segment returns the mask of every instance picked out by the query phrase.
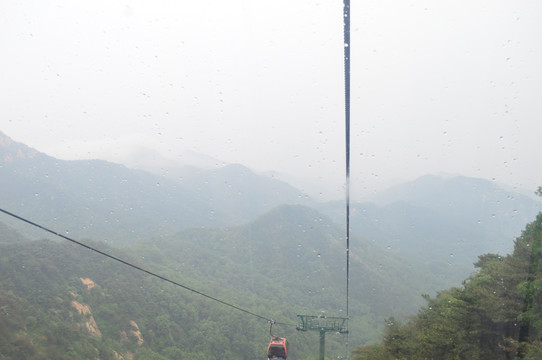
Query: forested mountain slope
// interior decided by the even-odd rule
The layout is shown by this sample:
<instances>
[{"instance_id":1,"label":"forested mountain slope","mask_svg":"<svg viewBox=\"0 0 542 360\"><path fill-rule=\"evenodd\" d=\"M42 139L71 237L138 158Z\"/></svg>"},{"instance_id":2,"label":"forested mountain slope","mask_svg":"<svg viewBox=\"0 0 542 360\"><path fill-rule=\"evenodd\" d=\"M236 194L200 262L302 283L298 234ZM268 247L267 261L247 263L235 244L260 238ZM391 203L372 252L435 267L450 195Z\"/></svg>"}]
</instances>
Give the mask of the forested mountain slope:
<instances>
[{"instance_id":1,"label":"forested mountain slope","mask_svg":"<svg viewBox=\"0 0 542 360\"><path fill-rule=\"evenodd\" d=\"M0 223L0 243L16 242L19 243L25 241L29 240L26 238L17 231L13 229L5 224L1 222Z\"/></svg>"},{"instance_id":2,"label":"forested mountain slope","mask_svg":"<svg viewBox=\"0 0 542 360\"><path fill-rule=\"evenodd\" d=\"M0 318L0 353L4 359L203 359L227 357L252 360L266 343L266 325L232 312L172 287L161 283L88 251L70 244L44 241L2 245L0 296L3 314ZM122 257L127 255L108 248L104 248ZM177 280L182 280L184 276L177 276ZM94 244L104 249L103 244Z\"/></svg>"},{"instance_id":3,"label":"forested mountain slope","mask_svg":"<svg viewBox=\"0 0 542 360\"><path fill-rule=\"evenodd\" d=\"M533 222L528 224L514 243L513 251L509 255L487 254L481 255L476 265L479 270L464 281L463 286L441 291L436 298L426 297L427 305L406 323L399 322L392 318L388 320L388 326L381 344L356 348L354 359L358 360L425 359L471 359L492 360L519 359L534 360L542 358L542 289L540 285L542 281L542 212Z\"/></svg>"},{"instance_id":4,"label":"forested mountain slope","mask_svg":"<svg viewBox=\"0 0 542 360\"><path fill-rule=\"evenodd\" d=\"M6 346L3 354L9 358L26 351L37 359L66 354L67 358L92 358L98 353L101 359L113 358L115 353L125 356L163 356L167 358L230 358L253 359L264 355L269 330L266 322L130 269L69 242L36 241L0 244L0 294L4 311L12 315L3 318L0 328L4 330ZM345 294L345 256L342 230L325 217L311 209L298 206L282 206L246 225L222 229L190 229L173 236L142 240L119 251L100 243L91 244L185 285L291 326L276 326L274 332L288 337L292 344L292 358L305 359L317 353L318 334L296 332L297 314L326 314L330 316L344 316ZM351 343L360 344L377 339L386 314L404 315L421 304L419 294L435 280L429 274L409 268L408 263L358 239L353 239L351 272ZM327 349L332 354L344 354L343 336L329 334Z\"/></svg>"},{"instance_id":5,"label":"forested mountain slope","mask_svg":"<svg viewBox=\"0 0 542 360\"><path fill-rule=\"evenodd\" d=\"M345 259L344 202L317 204L286 184L262 177L237 164L214 170L186 169L172 177L159 176L103 161L60 161L16 142L0 133L0 200L2 207L68 236L93 239L99 245L120 254L183 283L276 319L296 323L296 314L326 312L340 316L344 313ZM56 349L87 359L98 350L101 358L130 353L143 358L159 356L201 359L233 356L234 346L246 349L241 358L254 359L268 339L266 325L230 311L142 276L138 277L106 259L92 258L67 243L26 242L26 236L36 239L53 236L0 213L1 306L7 303L13 317L2 319L10 343L32 348L36 358L45 358ZM384 193L373 203L351 203L350 342L356 345L376 340L387 316L405 317L424 303L420 295L458 284L472 272L477 255L510 247L513 237L538 210L541 203L504 190L485 180L460 177L449 179L427 176ZM291 354L310 354L317 339L288 327L280 330L296 344ZM134 330L133 319L144 339L153 339L161 325L165 335L140 345L124 340ZM85 306L89 306L103 339L82 330L94 327L79 320L90 318ZM330 337L328 347L334 354L344 350L341 337ZM47 340L70 330L69 342ZM47 329L39 324L62 322L67 328ZM96 286L89 290L85 279L91 279ZM68 350L71 343L79 344L76 350ZM28 281L31 287L18 286ZM160 304L160 313L152 304ZM125 312L123 303L131 304Z\"/></svg>"}]
</instances>

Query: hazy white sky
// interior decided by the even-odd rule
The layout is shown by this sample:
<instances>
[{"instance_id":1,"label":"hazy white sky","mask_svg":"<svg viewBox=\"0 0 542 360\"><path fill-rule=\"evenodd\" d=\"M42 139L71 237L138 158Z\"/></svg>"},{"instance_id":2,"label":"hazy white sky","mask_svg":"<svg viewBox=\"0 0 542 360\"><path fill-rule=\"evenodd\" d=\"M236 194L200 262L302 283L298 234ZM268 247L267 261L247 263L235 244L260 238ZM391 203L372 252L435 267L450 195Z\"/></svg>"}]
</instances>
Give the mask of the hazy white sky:
<instances>
[{"instance_id":1,"label":"hazy white sky","mask_svg":"<svg viewBox=\"0 0 542 360\"><path fill-rule=\"evenodd\" d=\"M344 191L344 121L342 31L342 1L336 0L207 0L191 1L37 0L33 1L1 0L0 5L0 130L14 139L60 159L100 158L119 162L137 146L144 146L181 161L184 150L194 150L228 162L238 162L257 170L290 173L322 186L322 198L342 198ZM493 179L510 185L534 190L542 181L538 160L542 127L542 21L542 3L538 0L370 1L352 0L352 193L355 198L398 180L407 180L429 173L449 173Z\"/></svg>"}]
</instances>

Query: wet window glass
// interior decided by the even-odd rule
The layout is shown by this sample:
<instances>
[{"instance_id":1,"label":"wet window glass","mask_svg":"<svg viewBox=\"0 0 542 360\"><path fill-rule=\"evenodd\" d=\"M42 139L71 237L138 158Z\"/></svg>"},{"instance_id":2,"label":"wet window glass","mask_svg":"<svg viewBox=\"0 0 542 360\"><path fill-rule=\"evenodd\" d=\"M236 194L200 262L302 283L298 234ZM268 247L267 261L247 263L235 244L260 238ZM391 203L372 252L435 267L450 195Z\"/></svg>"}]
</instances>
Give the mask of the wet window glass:
<instances>
[{"instance_id":1,"label":"wet window glass","mask_svg":"<svg viewBox=\"0 0 542 360\"><path fill-rule=\"evenodd\" d=\"M535 2L363 2L345 6L349 1L220 1L178 2L45 0L38 2L4 1L0 5L0 188L0 358L205 359L219 358L362 359L536 359L542 357L542 295L540 289L542 182L537 161L542 108L540 102L542 49L539 43L541 5ZM345 48L349 51L349 70L345 70ZM350 37L345 44L345 23Z\"/></svg>"}]
</instances>

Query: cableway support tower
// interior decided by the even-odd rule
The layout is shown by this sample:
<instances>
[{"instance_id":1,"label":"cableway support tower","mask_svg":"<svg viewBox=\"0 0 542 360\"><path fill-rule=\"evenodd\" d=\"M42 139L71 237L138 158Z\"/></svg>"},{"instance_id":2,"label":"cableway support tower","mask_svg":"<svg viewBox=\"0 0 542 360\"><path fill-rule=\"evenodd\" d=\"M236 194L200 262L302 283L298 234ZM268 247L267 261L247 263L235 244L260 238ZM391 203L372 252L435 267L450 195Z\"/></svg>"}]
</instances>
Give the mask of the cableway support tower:
<instances>
[{"instance_id":1,"label":"cableway support tower","mask_svg":"<svg viewBox=\"0 0 542 360\"><path fill-rule=\"evenodd\" d=\"M324 360L325 346L325 332L346 333L348 332L346 324L347 324L347 317L327 317L323 315L296 315L300 320L300 324L296 326L296 329L300 331L319 331L320 337L320 347L319 360Z\"/></svg>"}]
</instances>

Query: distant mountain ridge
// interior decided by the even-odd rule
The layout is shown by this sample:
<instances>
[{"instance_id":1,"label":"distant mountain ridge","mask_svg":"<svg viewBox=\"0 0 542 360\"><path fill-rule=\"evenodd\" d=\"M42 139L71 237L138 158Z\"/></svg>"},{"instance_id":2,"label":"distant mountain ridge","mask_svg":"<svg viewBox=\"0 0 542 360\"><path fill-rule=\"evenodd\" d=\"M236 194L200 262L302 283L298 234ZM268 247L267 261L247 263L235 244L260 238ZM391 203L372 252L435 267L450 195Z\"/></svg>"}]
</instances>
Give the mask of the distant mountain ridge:
<instances>
[{"instance_id":1,"label":"distant mountain ridge","mask_svg":"<svg viewBox=\"0 0 542 360\"><path fill-rule=\"evenodd\" d=\"M478 236L481 242L486 242L487 248L481 247L478 251L489 250L503 253L511 250L512 244L509 240L517 236L527 223L533 220L537 213L542 210L542 202L518 193L513 193L504 189L493 182L488 180L459 176L444 178L431 175L426 175L411 182L394 187L373 198L372 201L384 208L393 208L413 217L413 208L424 209L427 213L421 217L418 222L424 221L443 226L443 221L449 221L457 231L448 231L459 239L471 236ZM409 211L406 207L413 207Z\"/></svg>"},{"instance_id":2,"label":"distant mountain ridge","mask_svg":"<svg viewBox=\"0 0 542 360\"><path fill-rule=\"evenodd\" d=\"M27 159L32 159L42 155L36 150L26 145L14 141L9 137L0 131L0 165L11 163L18 160Z\"/></svg>"},{"instance_id":3,"label":"distant mountain ridge","mask_svg":"<svg viewBox=\"0 0 542 360\"><path fill-rule=\"evenodd\" d=\"M168 236L189 227L218 228L247 223L283 204L306 205L328 216L344 228L344 202L319 203L284 182L257 174L242 165L234 164L212 169L189 167L178 168L174 173L158 175L99 160L62 161L48 156L17 142L0 133L0 187L10 190L0 192L0 202L9 210L74 236L103 240L116 245L128 244L138 239ZM351 231L361 238L400 256L413 258L433 266L436 274L441 274L447 286L461 280L473 270L472 265L478 255L488 252L505 253L511 248L513 240L541 209L541 202L520 194L505 190L491 181L460 176L449 178L428 175L407 183L396 186L380 193L368 202L351 204ZM28 237L28 227L2 216L2 220ZM43 237L43 233L34 233L32 237Z\"/></svg>"},{"instance_id":4,"label":"distant mountain ridge","mask_svg":"<svg viewBox=\"0 0 542 360\"><path fill-rule=\"evenodd\" d=\"M278 205L286 203L309 203L305 195L285 183L255 174L247 168L235 164L212 170L191 169L183 179L172 179L100 160L88 160L66 161L53 158L12 140L0 132L0 188L9 190L0 193L0 202L14 213L20 213L31 219L79 236L105 240L117 244L130 242L140 238L158 236L179 231L188 227L218 227L246 222ZM20 227L12 222L16 229Z\"/></svg>"},{"instance_id":5,"label":"distant mountain ridge","mask_svg":"<svg viewBox=\"0 0 542 360\"><path fill-rule=\"evenodd\" d=\"M506 254L512 249L513 241L530 221L542 210L542 202L520 194L507 191L488 180L459 176L444 178L432 175L427 175L407 183L396 186L380 193L368 202L351 204L351 224L352 232L394 253L417 259L426 264L434 264L435 273L441 273L450 286L466 277L473 269L472 264L476 261L478 256L488 252ZM335 203L325 204L320 211L329 214L337 221L341 221L344 216L343 205Z\"/></svg>"}]
</instances>

